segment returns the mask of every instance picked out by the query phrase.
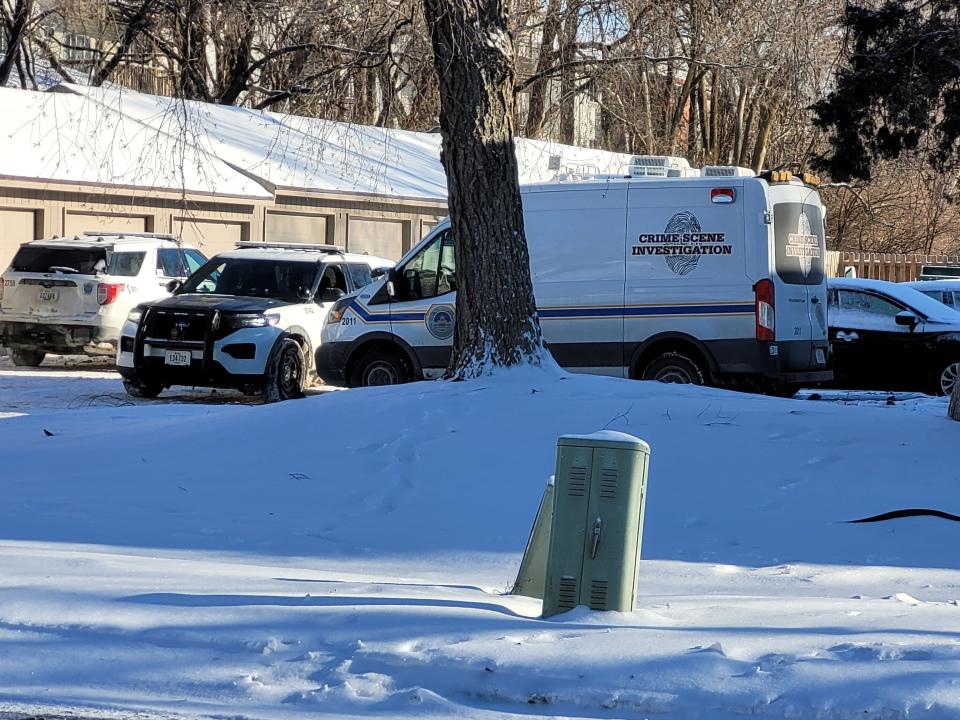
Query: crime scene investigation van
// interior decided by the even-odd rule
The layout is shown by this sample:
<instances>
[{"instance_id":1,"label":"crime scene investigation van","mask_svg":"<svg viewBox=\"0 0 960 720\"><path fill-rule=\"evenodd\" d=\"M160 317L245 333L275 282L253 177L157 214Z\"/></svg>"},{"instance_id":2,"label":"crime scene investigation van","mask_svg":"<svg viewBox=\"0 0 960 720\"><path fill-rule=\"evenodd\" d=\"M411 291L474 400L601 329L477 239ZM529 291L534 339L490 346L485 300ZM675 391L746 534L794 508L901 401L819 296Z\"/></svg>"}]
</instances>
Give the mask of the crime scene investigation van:
<instances>
[{"instance_id":1,"label":"crime scene investigation van","mask_svg":"<svg viewBox=\"0 0 960 720\"><path fill-rule=\"evenodd\" d=\"M638 156L628 176L576 176L521 188L533 286L544 338L558 364L571 371L680 383L740 385L780 392L800 384L829 380L823 208L813 176L797 177L787 172L768 172L758 177L744 168L717 166L694 170L680 158ZM317 373L328 383L356 386L391 384L439 376L448 365L454 329L457 263L449 221L444 221L405 255L388 276L338 301L328 315L317 354Z\"/></svg>"}]
</instances>

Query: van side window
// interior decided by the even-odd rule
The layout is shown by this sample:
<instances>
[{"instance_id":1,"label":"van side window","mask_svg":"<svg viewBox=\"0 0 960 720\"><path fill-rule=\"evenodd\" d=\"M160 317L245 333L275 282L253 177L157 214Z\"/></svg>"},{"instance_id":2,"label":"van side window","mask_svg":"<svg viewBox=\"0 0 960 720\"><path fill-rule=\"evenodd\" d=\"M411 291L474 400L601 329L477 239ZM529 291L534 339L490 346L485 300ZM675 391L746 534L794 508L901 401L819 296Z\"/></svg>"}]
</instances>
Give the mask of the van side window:
<instances>
[{"instance_id":1,"label":"van side window","mask_svg":"<svg viewBox=\"0 0 960 720\"><path fill-rule=\"evenodd\" d=\"M456 263L452 233L448 229L441 233L404 266L401 270L403 298L409 300L429 298L448 293L456 290Z\"/></svg>"}]
</instances>

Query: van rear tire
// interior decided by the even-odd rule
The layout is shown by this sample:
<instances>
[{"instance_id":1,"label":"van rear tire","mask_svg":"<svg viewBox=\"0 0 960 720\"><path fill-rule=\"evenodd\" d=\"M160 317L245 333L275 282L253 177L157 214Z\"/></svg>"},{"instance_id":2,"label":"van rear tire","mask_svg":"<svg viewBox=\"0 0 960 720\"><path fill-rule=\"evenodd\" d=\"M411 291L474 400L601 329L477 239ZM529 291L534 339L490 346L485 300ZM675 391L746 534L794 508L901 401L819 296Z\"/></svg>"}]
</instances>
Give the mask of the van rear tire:
<instances>
[{"instance_id":1,"label":"van rear tire","mask_svg":"<svg viewBox=\"0 0 960 720\"><path fill-rule=\"evenodd\" d=\"M351 373L350 383L351 387L362 387L403 384L411 381L413 374L406 360L397 352L383 348L373 348L362 355L355 365Z\"/></svg>"},{"instance_id":2,"label":"van rear tire","mask_svg":"<svg viewBox=\"0 0 960 720\"><path fill-rule=\"evenodd\" d=\"M661 354L648 363L641 373L641 380L653 380L666 383L702 385L706 384L706 377L704 372L697 362L686 355L675 351L669 351Z\"/></svg>"},{"instance_id":3,"label":"van rear tire","mask_svg":"<svg viewBox=\"0 0 960 720\"><path fill-rule=\"evenodd\" d=\"M45 351L21 346L14 346L9 348L9 354L14 365L20 367L36 367L41 364L46 355Z\"/></svg>"}]
</instances>

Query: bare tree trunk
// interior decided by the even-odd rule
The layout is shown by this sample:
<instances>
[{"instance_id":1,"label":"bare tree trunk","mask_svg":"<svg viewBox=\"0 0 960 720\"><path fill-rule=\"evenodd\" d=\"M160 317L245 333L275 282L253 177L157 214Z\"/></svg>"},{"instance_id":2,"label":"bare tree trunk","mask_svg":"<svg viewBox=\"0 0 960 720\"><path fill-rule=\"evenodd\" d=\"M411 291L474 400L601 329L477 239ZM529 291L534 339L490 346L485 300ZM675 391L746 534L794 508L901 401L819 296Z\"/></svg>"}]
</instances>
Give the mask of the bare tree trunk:
<instances>
[{"instance_id":1,"label":"bare tree trunk","mask_svg":"<svg viewBox=\"0 0 960 720\"><path fill-rule=\"evenodd\" d=\"M537 64L533 75L538 75L546 72L554 61L554 41L560 29L561 20L560 5L560 0L549 0L543 22L542 37L539 48ZM529 94L529 103L525 129L526 137L535 138L540 135L546 115L547 97L551 80L547 76L530 85Z\"/></svg>"},{"instance_id":2,"label":"bare tree trunk","mask_svg":"<svg viewBox=\"0 0 960 720\"><path fill-rule=\"evenodd\" d=\"M960 421L960 381L955 383L950 402L948 413L950 418L956 421Z\"/></svg>"},{"instance_id":3,"label":"bare tree trunk","mask_svg":"<svg viewBox=\"0 0 960 720\"><path fill-rule=\"evenodd\" d=\"M21 44L25 35L33 4L33 0L17 0L14 6L12 15L8 20L7 32L6 53L0 61L0 87L5 86L13 70L17 65L20 58Z\"/></svg>"},{"instance_id":4,"label":"bare tree trunk","mask_svg":"<svg viewBox=\"0 0 960 720\"><path fill-rule=\"evenodd\" d=\"M456 251L458 288L453 352L447 374L453 380L486 375L498 367L528 363L541 366L547 358L536 313L524 227L514 142L514 76L512 43L501 0L423 0L439 83L441 107L442 160L447 176L449 208Z\"/></svg>"}]
</instances>

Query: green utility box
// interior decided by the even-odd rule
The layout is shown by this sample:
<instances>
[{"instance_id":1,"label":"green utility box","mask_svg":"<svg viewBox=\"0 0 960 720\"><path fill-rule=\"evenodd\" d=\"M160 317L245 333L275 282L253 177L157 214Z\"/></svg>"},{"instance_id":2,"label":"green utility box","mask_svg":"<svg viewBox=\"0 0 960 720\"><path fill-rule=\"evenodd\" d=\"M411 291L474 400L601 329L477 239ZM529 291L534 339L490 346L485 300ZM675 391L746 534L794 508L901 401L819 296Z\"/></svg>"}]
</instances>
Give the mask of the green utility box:
<instances>
[{"instance_id":1,"label":"green utility box","mask_svg":"<svg viewBox=\"0 0 960 720\"><path fill-rule=\"evenodd\" d=\"M586 605L595 610L631 611L635 609L644 510L650 449L644 441L621 432L601 431L590 435L580 436L570 435L559 437L555 480L554 505L546 573L543 617L549 617L569 610L579 605Z\"/></svg>"}]
</instances>

